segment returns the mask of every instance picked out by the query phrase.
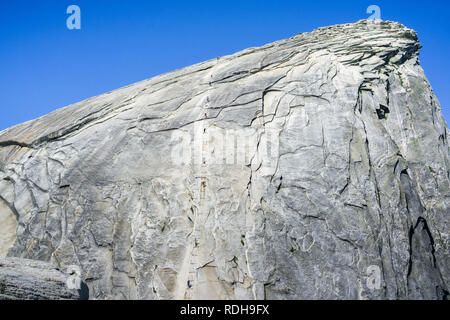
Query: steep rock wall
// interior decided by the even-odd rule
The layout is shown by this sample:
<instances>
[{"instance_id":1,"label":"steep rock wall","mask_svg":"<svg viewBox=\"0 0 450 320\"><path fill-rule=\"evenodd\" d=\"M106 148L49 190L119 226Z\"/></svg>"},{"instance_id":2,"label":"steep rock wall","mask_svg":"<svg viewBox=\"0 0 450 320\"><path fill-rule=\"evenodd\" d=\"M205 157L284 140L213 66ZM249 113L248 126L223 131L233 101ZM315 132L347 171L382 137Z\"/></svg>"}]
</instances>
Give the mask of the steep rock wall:
<instances>
[{"instance_id":1,"label":"steep rock wall","mask_svg":"<svg viewBox=\"0 0 450 320\"><path fill-rule=\"evenodd\" d=\"M395 22L360 21L352 24L333 26L168 73L70 106L0 133L0 210L13 212L18 220L16 241L7 255L53 262L62 269L74 264L80 266L92 299L199 299L204 298L253 299L439 299L447 297L450 280L449 223L449 159L448 130L437 100L418 61L420 45L415 32ZM371 270L379 271L380 288L367 285Z\"/></svg>"}]
</instances>

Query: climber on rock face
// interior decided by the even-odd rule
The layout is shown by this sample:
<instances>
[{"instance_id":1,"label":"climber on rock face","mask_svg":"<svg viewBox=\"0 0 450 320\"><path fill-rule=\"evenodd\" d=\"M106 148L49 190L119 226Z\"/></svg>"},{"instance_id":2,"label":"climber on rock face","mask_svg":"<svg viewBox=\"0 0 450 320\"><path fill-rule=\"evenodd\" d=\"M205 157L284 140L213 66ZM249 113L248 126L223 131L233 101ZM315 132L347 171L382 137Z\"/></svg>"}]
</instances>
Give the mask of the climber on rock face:
<instances>
[{"instance_id":1,"label":"climber on rock face","mask_svg":"<svg viewBox=\"0 0 450 320\"><path fill-rule=\"evenodd\" d=\"M192 286L190 282L190 280L188 280L187 283L187 285L189 289L193 287Z\"/></svg>"}]
</instances>

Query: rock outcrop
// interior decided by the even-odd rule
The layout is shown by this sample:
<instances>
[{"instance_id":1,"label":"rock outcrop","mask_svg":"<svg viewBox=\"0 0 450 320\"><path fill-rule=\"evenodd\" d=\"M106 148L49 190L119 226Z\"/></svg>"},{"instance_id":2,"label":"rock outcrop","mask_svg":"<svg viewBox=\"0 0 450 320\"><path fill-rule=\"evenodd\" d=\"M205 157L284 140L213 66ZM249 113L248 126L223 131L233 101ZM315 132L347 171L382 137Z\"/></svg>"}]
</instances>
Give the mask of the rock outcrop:
<instances>
[{"instance_id":1,"label":"rock outcrop","mask_svg":"<svg viewBox=\"0 0 450 320\"><path fill-rule=\"evenodd\" d=\"M329 27L178 70L72 105L0 133L0 216L9 227L0 226L3 237L0 254L51 262L63 270L70 265L78 265L94 299L446 299L450 282L449 155L448 130L438 102L418 61L420 46L415 32L396 22L365 21Z\"/></svg>"},{"instance_id":2,"label":"rock outcrop","mask_svg":"<svg viewBox=\"0 0 450 320\"><path fill-rule=\"evenodd\" d=\"M89 293L86 284L80 282L78 286L73 289L69 289L68 282L71 281L70 275L63 272L50 264L40 261L15 258L0 258L0 300L85 300L89 298Z\"/></svg>"}]
</instances>

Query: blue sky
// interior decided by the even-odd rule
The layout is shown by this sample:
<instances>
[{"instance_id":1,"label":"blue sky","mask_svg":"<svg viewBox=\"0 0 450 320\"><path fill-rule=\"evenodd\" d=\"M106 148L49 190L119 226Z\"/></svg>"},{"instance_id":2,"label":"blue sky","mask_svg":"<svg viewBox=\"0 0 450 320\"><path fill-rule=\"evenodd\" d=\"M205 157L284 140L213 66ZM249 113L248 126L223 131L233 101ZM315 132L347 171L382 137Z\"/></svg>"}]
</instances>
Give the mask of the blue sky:
<instances>
[{"instance_id":1,"label":"blue sky","mask_svg":"<svg viewBox=\"0 0 450 320\"><path fill-rule=\"evenodd\" d=\"M398 21L418 31L423 48L420 57L421 63L442 106L443 114L449 124L450 117L450 92L449 88L450 66L450 6L447 0L410 1L324 1L318 0L310 1L247 1L243 0L207 1L70 0L0 0L0 130L22 122L36 118L59 108L120 87L192 64L239 51L254 46L259 46L303 32L309 32L316 28L335 24L352 22L369 17L365 9L373 3L381 8L382 19ZM68 30L66 26L66 8L74 3L81 8L81 30Z\"/></svg>"}]
</instances>

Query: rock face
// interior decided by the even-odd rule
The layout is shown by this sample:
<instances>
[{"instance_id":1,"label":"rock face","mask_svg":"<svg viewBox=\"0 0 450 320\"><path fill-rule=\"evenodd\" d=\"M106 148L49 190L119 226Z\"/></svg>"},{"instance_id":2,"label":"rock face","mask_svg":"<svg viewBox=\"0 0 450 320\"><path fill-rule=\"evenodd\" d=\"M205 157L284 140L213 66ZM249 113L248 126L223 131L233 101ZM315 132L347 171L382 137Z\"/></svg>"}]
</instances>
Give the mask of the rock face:
<instances>
[{"instance_id":1,"label":"rock face","mask_svg":"<svg viewBox=\"0 0 450 320\"><path fill-rule=\"evenodd\" d=\"M450 282L449 156L448 129L435 96L418 61L420 45L415 32L395 22L363 21L351 24L332 26L165 74L70 106L0 133L0 214L10 227L0 226L2 235L8 238L0 251L10 256L49 261L63 269L70 265L78 265L94 299L446 299Z\"/></svg>"},{"instance_id":2,"label":"rock face","mask_svg":"<svg viewBox=\"0 0 450 320\"><path fill-rule=\"evenodd\" d=\"M38 300L80 300L87 299L89 294L86 285L83 283L83 291L81 284L79 290L76 289L70 290L67 285L70 275L66 274L50 264L40 261L15 258L0 258L0 300L13 300L17 299Z\"/></svg>"}]
</instances>

